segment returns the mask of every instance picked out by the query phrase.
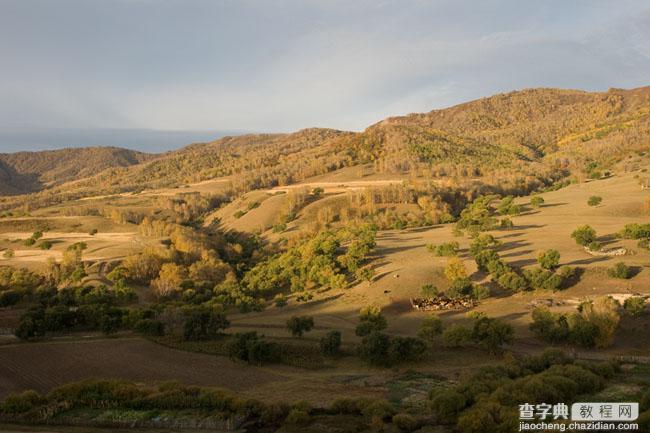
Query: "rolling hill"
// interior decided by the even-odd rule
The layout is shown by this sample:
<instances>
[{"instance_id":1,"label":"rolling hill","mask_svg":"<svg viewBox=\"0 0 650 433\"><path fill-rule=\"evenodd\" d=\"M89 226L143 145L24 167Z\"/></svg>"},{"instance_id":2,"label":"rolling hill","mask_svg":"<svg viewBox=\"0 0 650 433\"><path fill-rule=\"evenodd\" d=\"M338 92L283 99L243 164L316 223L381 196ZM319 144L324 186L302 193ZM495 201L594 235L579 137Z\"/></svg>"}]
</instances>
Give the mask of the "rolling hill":
<instances>
[{"instance_id":1,"label":"rolling hill","mask_svg":"<svg viewBox=\"0 0 650 433\"><path fill-rule=\"evenodd\" d=\"M114 167L125 167L139 164L155 157L152 155L126 149L111 147L89 147L85 148L70 148L58 150L31 152L0 153L0 194L15 194L32 192L73 180L92 176L106 169Z\"/></svg>"}]
</instances>

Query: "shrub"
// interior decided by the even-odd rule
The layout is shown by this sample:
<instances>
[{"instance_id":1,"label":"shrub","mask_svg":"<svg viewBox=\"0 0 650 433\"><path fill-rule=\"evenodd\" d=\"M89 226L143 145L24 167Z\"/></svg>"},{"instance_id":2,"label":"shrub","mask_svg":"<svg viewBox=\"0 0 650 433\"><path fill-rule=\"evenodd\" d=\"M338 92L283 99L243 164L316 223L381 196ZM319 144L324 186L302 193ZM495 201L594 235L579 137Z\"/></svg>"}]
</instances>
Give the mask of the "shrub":
<instances>
[{"instance_id":1,"label":"shrub","mask_svg":"<svg viewBox=\"0 0 650 433\"><path fill-rule=\"evenodd\" d=\"M426 284L422 286L420 290L420 294L424 297L433 298L439 295L439 291L437 287L436 287L431 284Z\"/></svg>"},{"instance_id":2,"label":"shrub","mask_svg":"<svg viewBox=\"0 0 650 433\"><path fill-rule=\"evenodd\" d=\"M650 224L641 224L633 223L625 225L623 230L620 233L621 237L628 239L645 239L650 238Z\"/></svg>"},{"instance_id":3,"label":"shrub","mask_svg":"<svg viewBox=\"0 0 650 433\"><path fill-rule=\"evenodd\" d=\"M234 218L238 219L245 215L247 213L241 210L237 210L233 215Z\"/></svg>"},{"instance_id":4,"label":"shrub","mask_svg":"<svg viewBox=\"0 0 650 433\"><path fill-rule=\"evenodd\" d=\"M572 233L571 237L575 240L577 244L583 246L587 246L596 240L596 232L593 228L588 225L585 225L578 228Z\"/></svg>"},{"instance_id":5,"label":"shrub","mask_svg":"<svg viewBox=\"0 0 650 433\"><path fill-rule=\"evenodd\" d=\"M441 257L443 256L448 257L456 256L458 252L459 248L459 242L453 241L438 245L428 244L426 248L436 256Z\"/></svg>"},{"instance_id":6,"label":"shrub","mask_svg":"<svg viewBox=\"0 0 650 433\"><path fill-rule=\"evenodd\" d=\"M472 339L487 350L494 353L500 351L502 345L512 343L514 336L514 330L512 326L498 319L485 317L481 317L474 322L474 324L471 335Z\"/></svg>"},{"instance_id":7,"label":"shrub","mask_svg":"<svg viewBox=\"0 0 650 433\"><path fill-rule=\"evenodd\" d=\"M600 242L596 241L592 241L585 247L591 251L600 251L602 247L602 245Z\"/></svg>"},{"instance_id":8,"label":"shrub","mask_svg":"<svg viewBox=\"0 0 650 433\"><path fill-rule=\"evenodd\" d=\"M522 277L513 271L505 273L498 278L497 281L500 286L511 291L516 292L526 290L528 286L525 278Z\"/></svg>"},{"instance_id":9,"label":"shrub","mask_svg":"<svg viewBox=\"0 0 650 433\"><path fill-rule=\"evenodd\" d=\"M312 330L314 326L314 321L313 317L309 316L293 316L286 322L286 326L289 331L295 337L302 337L304 333Z\"/></svg>"},{"instance_id":10,"label":"shrub","mask_svg":"<svg viewBox=\"0 0 650 433\"><path fill-rule=\"evenodd\" d=\"M386 335L379 332L372 332L363 338L360 348L360 354L361 358L373 365L388 365L389 361L388 356L388 352L390 345L390 338Z\"/></svg>"},{"instance_id":11,"label":"shrub","mask_svg":"<svg viewBox=\"0 0 650 433\"><path fill-rule=\"evenodd\" d=\"M160 321L152 319L143 319L135 322L134 328L136 331L145 335L158 336L164 335L164 324Z\"/></svg>"},{"instance_id":12,"label":"shrub","mask_svg":"<svg viewBox=\"0 0 650 433\"><path fill-rule=\"evenodd\" d=\"M457 257L453 257L448 260L444 272L446 278L451 282L458 280L467 279L467 271L462 261Z\"/></svg>"},{"instance_id":13,"label":"shrub","mask_svg":"<svg viewBox=\"0 0 650 433\"><path fill-rule=\"evenodd\" d=\"M477 284L472 286L471 296L475 299L478 300L482 300L490 297L491 296L491 292L489 288L489 287L482 285Z\"/></svg>"},{"instance_id":14,"label":"shrub","mask_svg":"<svg viewBox=\"0 0 650 433\"><path fill-rule=\"evenodd\" d=\"M51 249L53 243L47 240L42 240L44 241L39 242L38 247L39 248L43 250L47 250Z\"/></svg>"},{"instance_id":15,"label":"shrub","mask_svg":"<svg viewBox=\"0 0 650 433\"><path fill-rule=\"evenodd\" d=\"M10 249L6 249L3 253L3 257L6 259L10 259L14 257L15 255L15 254L14 250Z\"/></svg>"},{"instance_id":16,"label":"shrub","mask_svg":"<svg viewBox=\"0 0 650 433\"><path fill-rule=\"evenodd\" d=\"M617 262L612 268L608 269L608 274L611 278L626 279L631 278L633 273L631 268L626 265L626 264L622 262Z\"/></svg>"},{"instance_id":17,"label":"shrub","mask_svg":"<svg viewBox=\"0 0 650 433\"><path fill-rule=\"evenodd\" d=\"M335 356L339 354L341 345L341 333L338 331L329 331L325 336L320 339L320 349L322 354L326 356Z\"/></svg>"},{"instance_id":18,"label":"shrub","mask_svg":"<svg viewBox=\"0 0 650 433\"><path fill-rule=\"evenodd\" d=\"M555 269L559 265L560 257L560 253L555 249L550 249L543 252L540 252L537 257L537 260L540 266L544 269L551 270Z\"/></svg>"},{"instance_id":19,"label":"shrub","mask_svg":"<svg viewBox=\"0 0 650 433\"><path fill-rule=\"evenodd\" d=\"M509 218L505 217L500 220L499 225L501 229L511 229L515 226L514 225L513 221Z\"/></svg>"},{"instance_id":20,"label":"shrub","mask_svg":"<svg viewBox=\"0 0 650 433\"><path fill-rule=\"evenodd\" d=\"M472 336L472 332L467 328L461 325L457 324L453 324L445 329L442 334L443 342L446 347L454 348L463 346L467 344L471 341Z\"/></svg>"},{"instance_id":21,"label":"shrub","mask_svg":"<svg viewBox=\"0 0 650 433\"><path fill-rule=\"evenodd\" d=\"M645 309L646 299L643 297L628 297L624 302L624 308L626 312L633 316L637 316L641 314Z\"/></svg>"},{"instance_id":22,"label":"shrub","mask_svg":"<svg viewBox=\"0 0 650 433\"><path fill-rule=\"evenodd\" d=\"M412 432L418 428L419 424L415 417L407 413L398 413L392 417L392 424L398 427L401 431Z\"/></svg>"},{"instance_id":23,"label":"shrub","mask_svg":"<svg viewBox=\"0 0 650 433\"><path fill-rule=\"evenodd\" d=\"M23 241L24 245L27 246L32 246L36 243L36 239L35 239L32 237L29 238Z\"/></svg>"},{"instance_id":24,"label":"shrub","mask_svg":"<svg viewBox=\"0 0 650 433\"><path fill-rule=\"evenodd\" d=\"M276 307L282 307L286 306L288 302L287 297L283 294L277 294L274 298L274 302Z\"/></svg>"},{"instance_id":25,"label":"shrub","mask_svg":"<svg viewBox=\"0 0 650 433\"><path fill-rule=\"evenodd\" d=\"M439 419L444 423L450 423L454 422L459 413L467 406L467 398L462 394L454 390L444 390L434 394L431 399L431 407Z\"/></svg>"},{"instance_id":26,"label":"shrub","mask_svg":"<svg viewBox=\"0 0 650 433\"><path fill-rule=\"evenodd\" d=\"M543 197L539 196L533 196L531 199L530 204L532 207L537 208L538 208L545 203L545 201Z\"/></svg>"},{"instance_id":27,"label":"shrub","mask_svg":"<svg viewBox=\"0 0 650 433\"><path fill-rule=\"evenodd\" d=\"M598 196L590 196L587 203L590 206L598 206L602 201L602 197Z\"/></svg>"},{"instance_id":28,"label":"shrub","mask_svg":"<svg viewBox=\"0 0 650 433\"><path fill-rule=\"evenodd\" d=\"M285 423L292 425L300 426L304 426L310 423L310 416L309 412L303 409L299 408L293 408L289 413L286 418Z\"/></svg>"},{"instance_id":29,"label":"shrub","mask_svg":"<svg viewBox=\"0 0 650 433\"><path fill-rule=\"evenodd\" d=\"M13 415L19 415L30 411L46 402L46 399L35 391L31 390L27 390L19 394L11 394L5 399L1 406L1 412Z\"/></svg>"},{"instance_id":30,"label":"shrub","mask_svg":"<svg viewBox=\"0 0 650 433\"><path fill-rule=\"evenodd\" d=\"M468 278L464 278L460 279L453 280L450 286L446 292L447 296L451 298L456 298L469 295L473 293L474 286Z\"/></svg>"},{"instance_id":31,"label":"shrub","mask_svg":"<svg viewBox=\"0 0 650 433\"><path fill-rule=\"evenodd\" d=\"M89 235L92 236L96 235L98 233L98 229L94 228L89 231Z\"/></svg>"},{"instance_id":32,"label":"shrub","mask_svg":"<svg viewBox=\"0 0 650 433\"><path fill-rule=\"evenodd\" d=\"M18 303L22 298L21 294L14 290L7 290L0 293L0 307L6 307L14 305Z\"/></svg>"},{"instance_id":33,"label":"shrub","mask_svg":"<svg viewBox=\"0 0 650 433\"><path fill-rule=\"evenodd\" d=\"M223 314L216 312L210 308L204 307L193 308L187 313L187 317L183 325L183 335L185 340L206 340L216 337L220 330L226 329L229 325L229 322Z\"/></svg>"},{"instance_id":34,"label":"shrub","mask_svg":"<svg viewBox=\"0 0 650 433\"><path fill-rule=\"evenodd\" d=\"M432 315L423 321L419 328L418 335L419 338L425 341L432 342L438 336L442 334L443 327L442 326L442 322L439 317Z\"/></svg>"},{"instance_id":35,"label":"shrub","mask_svg":"<svg viewBox=\"0 0 650 433\"><path fill-rule=\"evenodd\" d=\"M370 306L361 310L359 318L360 322L357 326L355 330L356 335L361 337L369 335L374 332L379 332L387 328L387 322L385 318L381 313L381 310L377 307Z\"/></svg>"},{"instance_id":36,"label":"shrub","mask_svg":"<svg viewBox=\"0 0 650 433\"><path fill-rule=\"evenodd\" d=\"M227 345L228 352L231 359L238 359L253 364L261 365L268 362L276 362L279 358L279 348L276 344L265 341L254 332L240 333L235 333Z\"/></svg>"},{"instance_id":37,"label":"shrub","mask_svg":"<svg viewBox=\"0 0 650 433\"><path fill-rule=\"evenodd\" d=\"M562 279L559 275L555 274L550 271L539 268L534 269L524 270L524 276L530 286L535 289L556 291L562 286Z\"/></svg>"}]
</instances>

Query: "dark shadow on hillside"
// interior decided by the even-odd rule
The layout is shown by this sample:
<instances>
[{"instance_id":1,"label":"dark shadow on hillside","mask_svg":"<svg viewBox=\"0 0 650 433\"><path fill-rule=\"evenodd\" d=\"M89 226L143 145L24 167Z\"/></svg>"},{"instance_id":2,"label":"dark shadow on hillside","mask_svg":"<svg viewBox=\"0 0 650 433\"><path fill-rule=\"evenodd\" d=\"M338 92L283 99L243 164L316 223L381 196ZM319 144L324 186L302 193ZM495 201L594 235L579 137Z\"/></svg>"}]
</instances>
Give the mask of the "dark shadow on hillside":
<instances>
[{"instance_id":1,"label":"dark shadow on hillside","mask_svg":"<svg viewBox=\"0 0 650 433\"><path fill-rule=\"evenodd\" d=\"M424 248L426 244L416 244L418 245L405 246L391 247L381 248L378 252L380 255L380 257L384 257L388 254L415 249L420 248Z\"/></svg>"},{"instance_id":2,"label":"dark shadow on hillside","mask_svg":"<svg viewBox=\"0 0 650 433\"><path fill-rule=\"evenodd\" d=\"M577 260L567 263L567 265L574 265L572 266L581 265L586 265L600 262L608 260L609 257L605 256L600 256L602 257L593 257L586 259Z\"/></svg>"},{"instance_id":3,"label":"dark shadow on hillside","mask_svg":"<svg viewBox=\"0 0 650 433\"><path fill-rule=\"evenodd\" d=\"M546 227L546 224L541 225L537 224L530 224L526 225L516 225L512 228L509 230L516 231L531 229L540 228Z\"/></svg>"},{"instance_id":4,"label":"dark shadow on hillside","mask_svg":"<svg viewBox=\"0 0 650 433\"><path fill-rule=\"evenodd\" d=\"M535 264L538 261L535 259L521 259L523 260L518 260L510 262L508 263L513 267L522 267Z\"/></svg>"},{"instance_id":5,"label":"dark shadow on hillside","mask_svg":"<svg viewBox=\"0 0 650 433\"><path fill-rule=\"evenodd\" d=\"M530 242L525 241L521 240L516 240L518 241L512 241L504 243L500 246L497 249L498 252L506 251L530 245Z\"/></svg>"},{"instance_id":6,"label":"dark shadow on hillside","mask_svg":"<svg viewBox=\"0 0 650 433\"><path fill-rule=\"evenodd\" d=\"M501 254L500 257L502 258L517 257L523 255L528 254L533 252L533 250L527 249L529 250L525 250L513 252L505 254Z\"/></svg>"},{"instance_id":7,"label":"dark shadow on hillside","mask_svg":"<svg viewBox=\"0 0 650 433\"><path fill-rule=\"evenodd\" d=\"M523 236L523 233L511 233L504 235L500 236L500 239L512 238L517 237Z\"/></svg>"}]
</instances>

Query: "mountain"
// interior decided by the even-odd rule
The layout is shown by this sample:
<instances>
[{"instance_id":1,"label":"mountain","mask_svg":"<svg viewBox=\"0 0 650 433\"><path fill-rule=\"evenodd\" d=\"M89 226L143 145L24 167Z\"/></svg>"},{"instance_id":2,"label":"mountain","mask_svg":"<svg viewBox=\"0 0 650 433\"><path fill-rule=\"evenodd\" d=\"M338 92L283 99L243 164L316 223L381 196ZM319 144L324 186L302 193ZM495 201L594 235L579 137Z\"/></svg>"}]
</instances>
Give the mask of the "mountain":
<instances>
[{"instance_id":1,"label":"mountain","mask_svg":"<svg viewBox=\"0 0 650 433\"><path fill-rule=\"evenodd\" d=\"M71 148L48 151L6 153L0 154L0 194L6 195L32 192L73 180L89 177L109 168L133 166L154 158L154 155L115 147L89 147L87 148Z\"/></svg>"},{"instance_id":2,"label":"mountain","mask_svg":"<svg viewBox=\"0 0 650 433\"><path fill-rule=\"evenodd\" d=\"M358 133L314 128L287 134L252 134L222 138L212 142L195 144L157 156L129 153L119 157L117 148L102 155L95 148L91 165L86 155L71 150L62 167L60 162L41 165L37 157L4 156L1 160L10 165L3 176L12 178L12 168L21 176L34 174L40 184L22 190L32 191L46 186L52 193L65 192L69 198L95 194L108 194L150 188L171 186L231 175L234 193L291 183L346 167L361 165L368 166L377 174L406 175L410 177L468 180L480 178L482 183L505 185L508 190L525 192L570 175L585 176L595 169L604 170L630 153L650 150L650 86L631 90L611 89L606 92L554 89L529 89L501 94L426 113L388 118ZM74 178L79 181L68 184L61 183ZM56 160L43 154L46 161Z\"/></svg>"}]
</instances>

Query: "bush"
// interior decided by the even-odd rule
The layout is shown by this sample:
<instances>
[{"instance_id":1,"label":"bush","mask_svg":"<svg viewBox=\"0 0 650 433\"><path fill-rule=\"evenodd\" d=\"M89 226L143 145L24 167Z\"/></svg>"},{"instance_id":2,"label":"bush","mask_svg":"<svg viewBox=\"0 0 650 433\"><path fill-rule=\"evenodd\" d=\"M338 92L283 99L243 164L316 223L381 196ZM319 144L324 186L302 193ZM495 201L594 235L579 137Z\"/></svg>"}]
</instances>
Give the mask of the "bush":
<instances>
[{"instance_id":1,"label":"bush","mask_svg":"<svg viewBox=\"0 0 650 433\"><path fill-rule=\"evenodd\" d=\"M14 250L10 249L6 249L3 253L3 257L6 259L10 259L14 257L15 255L15 254Z\"/></svg>"},{"instance_id":2,"label":"bush","mask_svg":"<svg viewBox=\"0 0 650 433\"><path fill-rule=\"evenodd\" d=\"M379 332L387 328L387 322L385 318L381 313L381 310L377 307L371 307L367 307L361 310L359 318L360 322L357 326L355 330L356 335L361 337L369 335L374 332Z\"/></svg>"},{"instance_id":3,"label":"bush","mask_svg":"<svg viewBox=\"0 0 650 433\"><path fill-rule=\"evenodd\" d=\"M50 250L53 244L49 241L48 240L44 240L38 243L38 248L40 248L42 250Z\"/></svg>"},{"instance_id":4,"label":"bush","mask_svg":"<svg viewBox=\"0 0 650 433\"><path fill-rule=\"evenodd\" d=\"M302 337L305 332L308 332L313 329L314 325L314 321L313 317L309 316L293 316L286 322L286 326L289 331L295 337Z\"/></svg>"},{"instance_id":5,"label":"bush","mask_svg":"<svg viewBox=\"0 0 650 433\"><path fill-rule=\"evenodd\" d=\"M276 307L282 307L286 306L288 302L287 297L283 294L277 294L274 298L274 302Z\"/></svg>"},{"instance_id":6,"label":"bush","mask_svg":"<svg viewBox=\"0 0 650 433\"><path fill-rule=\"evenodd\" d=\"M527 289L528 285L526 279L522 277L513 271L509 272L506 272L497 279L498 284L502 287L511 291L516 292L522 291Z\"/></svg>"},{"instance_id":7,"label":"bush","mask_svg":"<svg viewBox=\"0 0 650 433\"><path fill-rule=\"evenodd\" d=\"M598 206L602 201L602 197L598 196L590 196L587 203L590 206Z\"/></svg>"},{"instance_id":8,"label":"bush","mask_svg":"<svg viewBox=\"0 0 650 433\"><path fill-rule=\"evenodd\" d=\"M467 406L467 398L462 394L454 390L444 390L434 394L431 399L431 406L440 421L444 423L450 423L454 422L459 413Z\"/></svg>"},{"instance_id":9,"label":"bush","mask_svg":"<svg viewBox=\"0 0 650 433\"><path fill-rule=\"evenodd\" d=\"M459 242L453 241L437 245L430 244L426 246L428 250L438 257L444 257L442 256L449 257L456 256L458 252L459 248Z\"/></svg>"},{"instance_id":10,"label":"bush","mask_svg":"<svg viewBox=\"0 0 650 433\"><path fill-rule=\"evenodd\" d=\"M514 338L514 330L512 326L498 319L485 317L481 317L474 322L474 324L471 335L472 339L487 350L494 353L498 352L504 344L511 344Z\"/></svg>"},{"instance_id":11,"label":"bush","mask_svg":"<svg viewBox=\"0 0 650 433\"><path fill-rule=\"evenodd\" d=\"M645 309L646 299L643 297L628 297L624 302L624 308L626 312L633 316L637 316L643 313Z\"/></svg>"},{"instance_id":12,"label":"bush","mask_svg":"<svg viewBox=\"0 0 650 433\"><path fill-rule=\"evenodd\" d=\"M488 298L491 296L491 292L488 286L480 285L477 284L472 286L471 296L475 299L480 301L481 300Z\"/></svg>"},{"instance_id":13,"label":"bush","mask_svg":"<svg viewBox=\"0 0 650 433\"><path fill-rule=\"evenodd\" d=\"M46 402L46 399L35 391L31 390L27 390L19 394L12 394L7 397L2 404L1 411L8 414L15 415L23 414L32 410Z\"/></svg>"},{"instance_id":14,"label":"bush","mask_svg":"<svg viewBox=\"0 0 650 433\"><path fill-rule=\"evenodd\" d=\"M457 324L453 324L444 330L442 335L443 339L443 342L446 347L455 348L463 346L467 344L471 341L472 336L472 332L467 328L461 325Z\"/></svg>"},{"instance_id":15,"label":"bush","mask_svg":"<svg viewBox=\"0 0 650 433\"><path fill-rule=\"evenodd\" d=\"M389 362L387 354L390 346L390 338L386 335L379 332L372 332L363 338L360 348L360 357L371 364L387 366Z\"/></svg>"},{"instance_id":16,"label":"bush","mask_svg":"<svg viewBox=\"0 0 650 433\"><path fill-rule=\"evenodd\" d=\"M633 223L625 225L623 230L620 233L621 237L628 239L645 239L650 238L650 224L641 224Z\"/></svg>"},{"instance_id":17,"label":"bush","mask_svg":"<svg viewBox=\"0 0 650 433\"><path fill-rule=\"evenodd\" d=\"M5 307L12 306L18 303L22 298L21 294L14 290L7 290L0 293L0 307Z\"/></svg>"},{"instance_id":18,"label":"bush","mask_svg":"<svg viewBox=\"0 0 650 433\"><path fill-rule=\"evenodd\" d=\"M23 241L23 244L26 246L32 246L36 243L36 239L35 239L32 237L29 238Z\"/></svg>"},{"instance_id":19,"label":"bush","mask_svg":"<svg viewBox=\"0 0 650 433\"><path fill-rule=\"evenodd\" d=\"M398 413L392 417L392 424L396 426L401 430L407 432L412 432L418 428L419 424L415 417L407 413Z\"/></svg>"},{"instance_id":20,"label":"bush","mask_svg":"<svg viewBox=\"0 0 650 433\"><path fill-rule=\"evenodd\" d=\"M473 292L474 286L471 281L467 277L462 279L457 279L452 281L449 287L446 292L446 295L451 298L456 298L471 295Z\"/></svg>"},{"instance_id":21,"label":"bush","mask_svg":"<svg viewBox=\"0 0 650 433\"><path fill-rule=\"evenodd\" d=\"M145 335L156 336L160 336L164 335L164 324L160 321L152 319L143 319L135 322L134 328L136 331Z\"/></svg>"},{"instance_id":22,"label":"bush","mask_svg":"<svg viewBox=\"0 0 650 433\"><path fill-rule=\"evenodd\" d=\"M424 297L431 298L438 296L440 292L439 292L438 288L431 284L426 284L422 286L420 290L420 294Z\"/></svg>"},{"instance_id":23,"label":"bush","mask_svg":"<svg viewBox=\"0 0 650 433\"><path fill-rule=\"evenodd\" d=\"M338 355L340 351L341 341L341 333L338 331L329 331L325 336L320 339L320 349L322 354L326 356L334 356Z\"/></svg>"},{"instance_id":24,"label":"bush","mask_svg":"<svg viewBox=\"0 0 650 433\"><path fill-rule=\"evenodd\" d=\"M442 334L443 327L440 318L434 315L431 315L423 321L420 327L417 335L421 339L425 341L430 342L434 341L436 337Z\"/></svg>"},{"instance_id":25,"label":"bush","mask_svg":"<svg viewBox=\"0 0 650 433\"><path fill-rule=\"evenodd\" d=\"M633 273L631 268L624 263L620 262L615 264L612 268L608 269L608 274L611 278L626 279L631 278Z\"/></svg>"},{"instance_id":26,"label":"bush","mask_svg":"<svg viewBox=\"0 0 650 433\"><path fill-rule=\"evenodd\" d=\"M294 408L289 413L286 418L285 423L288 424L298 426L304 426L310 423L310 415L308 411L302 409Z\"/></svg>"},{"instance_id":27,"label":"bush","mask_svg":"<svg viewBox=\"0 0 650 433\"><path fill-rule=\"evenodd\" d=\"M540 266L544 269L551 270L555 269L559 265L560 257L560 253L555 249L548 249L550 250L538 253L537 260Z\"/></svg>"},{"instance_id":28,"label":"bush","mask_svg":"<svg viewBox=\"0 0 650 433\"><path fill-rule=\"evenodd\" d=\"M195 341L215 338L221 330L225 329L229 326L229 322L223 314L216 312L210 308L203 307L192 308L187 314L183 327L183 335L185 340L191 340Z\"/></svg>"},{"instance_id":29,"label":"bush","mask_svg":"<svg viewBox=\"0 0 650 433\"><path fill-rule=\"evenodd\" d=\"M530 204L532 207L537 208L538 208L545 203L545 200L540 196L533 196L531 199Z\"/></svg>"},{"instance_id":30,"label":"bush","mask_svg":"<svg viewBox=\"0 0 650 433\"><path fill-rule=\"evenodd\" d=\"M535 289L555 291L561 288L563 280L559 275L555 274L550 271L539 268L535 269L525 270L524 275L530 286Z\"/></svg>"},{"instance_id":31,"label":"bush","mask_svg":"<svg viewBox=\"0 0 650 433\"><path fill-rule=\"evenodd\" d=\"M587 246L596 240L596 232L593 228L588 225L585 225L578 228L572 233L571 237L575 240L577 244L583 246Z\"/></svg>"},{"instance_id":32,"label":"bush","mask_svg":"<svg viewBox=\"0 0 650 433\"><path fill-rule=\"evenodd\" d=\"M268 362L274 362L278 361L280 357L279 352L279 348L276 344L265 341L254 332L240 333L235 333L227 345L228 352L231 359L238 359L253 364L261 365Z\"/></svg>"},{"instance_id":33,"label":"bush","mask_svg":"<svg viewBox=\"0 0 650 433\"><path fill-rule=\"evenodd\" d=\"M462 280L467 278L467 271L462 261L457 257L453 257L448 260L445 268L444 273L448 281L453 282L457 280Z\"/></svg>"}]
</instances>

